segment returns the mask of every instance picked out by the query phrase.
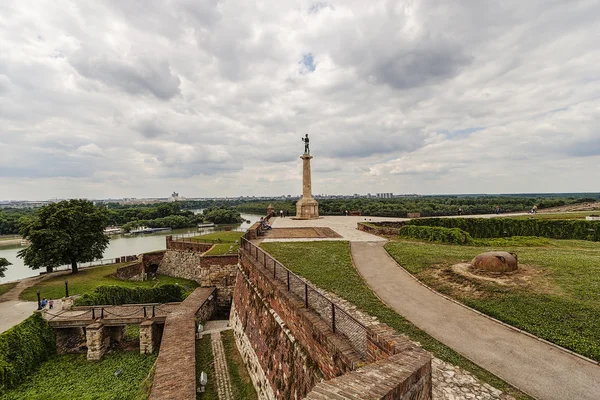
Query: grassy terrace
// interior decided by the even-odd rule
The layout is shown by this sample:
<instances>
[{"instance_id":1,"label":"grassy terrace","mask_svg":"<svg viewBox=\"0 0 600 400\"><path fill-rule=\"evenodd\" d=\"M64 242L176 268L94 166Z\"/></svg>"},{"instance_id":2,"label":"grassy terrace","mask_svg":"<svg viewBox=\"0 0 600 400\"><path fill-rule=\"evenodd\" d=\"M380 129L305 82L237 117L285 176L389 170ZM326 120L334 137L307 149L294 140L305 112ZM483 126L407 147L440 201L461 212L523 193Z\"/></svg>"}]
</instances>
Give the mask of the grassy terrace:
<instances>
[{"instance_id":1,"label":"grassy terrace","mask_svg":"<svg viewBox=\"0 0 600 400\"><path fill-rule=\"evenodd\" d=\"M135 351L109 353L100 362L88 362L85 355L63 355L57 356L42 364L39 370L35 372L16 388L3 394L2 399L9 400L68 400L72 399L91 400L109 399L134 400L147 398L142 387L156 359L156 355L142 355ZM122 367L122 374L117 377L113 374Z\"/></svg>"},{"instance_id":2,"label":"grassy terrace","mask_svg":"<svg viewBox=\"0 0 600 400\"><path fill-rule=\"evenodd\" d=\"M203 235L195 236L190 239L191 240L201 242L206 242L213 243L211 242L230 243L234 243L240 240L241 236L246 232L232 231L218 231L220 232L215 232Z\"/></svg>"},{"instance_id":3,"label":"grassy terrace","mask_svg":"<svg viewBox=\"0 0 600 400\"><path fill-rule=\"evenodd\" d=\"M585 219L586 216L591 215L600 215L600 210L595 211L580 211L560 213L542 213L530 214L522 216L506 216L506 218L527 219L531 218L544 219Z\"/></svg>"},{"instance_id":4,"label":"grassy terrace","mask_svg":"<svg viewBox=\"0 0 600 400\"><path fill-rule=\"evenodd\" d=\"M156 280L142 281L130 281L117 279L112 276L116 271L117 268L128 264L114 264L106 266L94 267L82 270L77 274L73 275L69 274L50 278L24 290L19 297L23 300L37 301L36 291L40 289L40 297L59 299L65 295L65 286L64 281L68 279L69 285L69 294L73 295L77 294L81 295L85 293L93 291L97 286L116 285L126 287L154 287L160 285L177 283L189 287L196 287L197 283L189 280L159 275Z\"/></svg>"},{"instance_id":5,"label":"grassy terrace","mask_svg":"<svg viewBox=\"0 0 600 400\"><path fill-rule=\"evenodd\" d=\"M530 238L509 238L505 239L479 239L476 246L458 246L406 241L397 241L386 244L386 248L395 260L422 281L433 288L493 317L600 362L600 243L583 241ZM503 250L517 253L523 274L520 283L513 285L505 285L491 281L483 281L459 274L450 266L462 262L468 262L479 253L492 250Z\"/></svg>"},{"instance_id":6,"label":"grassy terrace","mask_svg":"<svg viewBox=\"0 0 600 400\"><path fill-rule=\"evenodd\" d=\"M497 377L473 363L416 327L381 301L364 282L353 266L348 242L299 242L277 243L262 243L261 247L271 254L291 270L308 279L321 288L330 291L351 302L364 311L376 317L398 331L407 335L413 340L418 342L427 350L432 352L437 357L467 370L483 381L519 399L529 399L529 397L518 391Z\"/></svg>"}]
</instances>

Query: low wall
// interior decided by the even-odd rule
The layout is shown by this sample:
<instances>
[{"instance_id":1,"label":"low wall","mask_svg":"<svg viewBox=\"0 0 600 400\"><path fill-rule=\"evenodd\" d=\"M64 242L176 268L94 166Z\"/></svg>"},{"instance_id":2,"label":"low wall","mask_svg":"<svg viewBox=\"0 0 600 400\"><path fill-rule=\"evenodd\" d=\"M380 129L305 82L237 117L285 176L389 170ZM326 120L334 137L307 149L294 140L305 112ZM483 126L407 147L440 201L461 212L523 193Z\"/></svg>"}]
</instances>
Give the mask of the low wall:
<instances>
[{"instance_id":1,"label":"low wall","mask_svg":"<svg viewBox=\"0 0 600 400\"><path fill-rule=\"evenodd\" d=\"M200 253L192 251L172 250L167 250L164 255L158 268L158 273L160 274L188 279L196 281L202 287L217 287L218 308L222 309L229 309L233 293L237 271L238 255L225 255L205 256Z\"/></svg>"},{"instance_id":2,"label":"low wall","mask_svg":"<svg viewBox=\"0 0 600 400\"><path fill-rule=\"evenodd\" d=\"M190 240L173 240L172 235L166 236L166 250L181 250L192 251L200 253L203 253L209 250L213 245L212 243L208 243L198 242Z\"/></svg>"},{"instance_id":3,"label":"low wall","mask_svg":"<svg viewBox=\"0 0 600 400\"><path fill-rule=\"evenodd\" d=\"M138 281L144 280L144 266L142 262L136 262L136 263L129 265L117 268L114 276L119 279L125 280L129 280Z\"/></svg>"},{"instance_id":4,"label":"low wall","mask_svg":"<svg viewBox=\"0 0 600 400\"><path fill-rule=\"evenodd\" d=\"M166 319L158 356L155 367L155 373L151 393L149 399L162 400L191 400L196 398L195 332L196 334L195 316L204 314L202 308L215 308L215 288L197 288L175 311L171 312Z\"/></svg>"},{"instance_id":5,"label":"low wall","mask_svg":"<svg viewBox=\"0 0 600 400\"><path fill-rule=\"evenodd\" d=\"M398 236L400 228L405 224L401 221L392 221L388 222L384 221L385 222L368 222L370 223L361 222L357 223L357 229L364 232L369 233L376 235L387 236Z\"/></svg>"}]
</instances>

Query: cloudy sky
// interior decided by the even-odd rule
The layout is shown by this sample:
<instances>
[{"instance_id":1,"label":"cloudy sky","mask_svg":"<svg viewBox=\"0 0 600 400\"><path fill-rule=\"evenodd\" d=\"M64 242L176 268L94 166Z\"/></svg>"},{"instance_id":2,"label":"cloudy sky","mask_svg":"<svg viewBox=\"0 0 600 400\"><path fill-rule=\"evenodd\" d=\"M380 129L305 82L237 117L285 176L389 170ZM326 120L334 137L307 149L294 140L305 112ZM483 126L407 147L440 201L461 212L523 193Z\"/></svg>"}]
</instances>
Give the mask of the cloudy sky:
<instances>
[{"instance_id":1,"label":"cloudy sky","mask_svg":"<svg viewBox=\"0 0 600 400\"><path fill-rule=\"evenodd\" d=\"M174 190L186 197L300 194L302 135L310 134L314 193L487 193L600 191L600 0L326 1L159 0L47 1L4 0L0 2L0 199L46 199L54 197L166 197Z\"/></svg>"}]
</instances>

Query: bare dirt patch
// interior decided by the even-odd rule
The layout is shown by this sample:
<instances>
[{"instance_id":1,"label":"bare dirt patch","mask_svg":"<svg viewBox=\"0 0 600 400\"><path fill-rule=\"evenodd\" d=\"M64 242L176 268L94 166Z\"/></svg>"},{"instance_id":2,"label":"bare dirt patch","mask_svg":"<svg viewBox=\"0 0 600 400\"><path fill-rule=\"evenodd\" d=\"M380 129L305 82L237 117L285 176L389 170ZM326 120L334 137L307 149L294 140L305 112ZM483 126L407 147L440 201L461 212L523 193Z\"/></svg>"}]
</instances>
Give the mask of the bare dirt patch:
<instances>
[{"instance_id":1,"label":"bare dirt patch","mask_svg":"<svg viewBox=\"0 0 600 400\"><path fill-rule=\"evenodd\" d=\"M299 227L297 228L274 228L268 231L265 236L266 238L275 239L310 238L341 238L343 237L329 227Z\"/></svg>"},{"instance_id":2,"label":"bare dirt patch","mask_svg":"<svg viewBox=\"0 0 600 400\"><path fill-rule=\"evenodd\" d=\"M588 202L586 203L581 203L555 207L538 210L538 213L554 213L562 212L585 211L589 211L600 210L600 202Z\"/></svg>"},{"instance_id":3,"label":"bare dirt patch","mask_svg":"<svg viewBox=\"0 0 600 400\"><path fill-rule=\"evenodd\" d=\"M553 283L547 272L540 268L532 265L520 264L518 271L502 274L497 274L474 270L471 264L465 263L450 265L439 265L435 268L426 269L419 275L427 281L435 282L435 287L442 288L444 292L448 292L453 296L475 298L484 298L493 293L517 289L532 293L549 294L561 294L562 290L557 285Z\"/></svg>"}]
</instances>

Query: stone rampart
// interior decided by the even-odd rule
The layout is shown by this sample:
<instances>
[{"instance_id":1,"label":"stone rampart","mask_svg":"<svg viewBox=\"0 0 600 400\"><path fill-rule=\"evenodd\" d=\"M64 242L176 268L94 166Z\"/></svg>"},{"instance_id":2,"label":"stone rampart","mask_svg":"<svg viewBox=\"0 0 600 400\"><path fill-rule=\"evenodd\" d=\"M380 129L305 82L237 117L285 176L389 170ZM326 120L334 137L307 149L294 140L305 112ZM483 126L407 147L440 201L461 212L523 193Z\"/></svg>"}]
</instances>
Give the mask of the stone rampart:
<instances>
[{"instance_id":1,"label":"stone rampart","mask_svg":"<svg viewBox=\"0 0 600 400\"><path fill-rule=\"evenodd\" d=\"M198 282L201 287L217 287L218 308L227 310L230 306L237 272L238 255L225 255L205 256L195 251L167 250L158 268L158 273L160 274L188 279Z\"/></svg>"},{"instance_id":2,"label":"stone rampart","mask_svg":"<svg viewBox=\"0 0 600 400\"><path fill-rule=\"evenodd\" d=\"M382 236L394 236L399 235L400 228L405 224L401 221L391 221L389 222L385 221L383 222L361 222L357 223L357 229L364 232Z\"/></svg>"},{"instance_id":3,"label":"stone rampart","mask_svg":"<svg viewBox=\"0 0 600 400\"><path fill-rule=\"evenodd\" d=\"M136 263L121 267L119 267L115 273L115 277L119 279L125 280L129 280L138 281L144 280L144 266L142 262L136 262Z\"/></svg>"},{"instance_id":4,"label":"stone rampart","mask_svg":"<svg viewBox=\"0 0 600 400\"><path fill-rule=\"evenodd\" d=\"M366 326L366 358L357 361L357 354L341 339L329 329L329 325L311 311L304 308L304 301L288 291L286 285L272 278L272 272L256 262L251 254L242 249L231 318L237 345L248 367L254 383L264 398L273 399L306 398L313 399L356 399L360 398L387 399L431 399L431 356L406 338L384 324L373 323ZM336 305L353 315L352 310L340 304ZM356 318L360 320L366 316L356 314Z\"/></svg>"},{"instance_id":5,"label":"stone rampart","mask_svg":"<svg viewBox=\"0 0 600 400\"><path fill-rule=\"evenodd\" d=\"M196 398L195 335L196 331L195 316L204 312L200 309L214 307L215 297L214 288L198 288L180 304L176 310L170 313L165 322L159 353L156 363L156 367L150 399L155 400L191 400Z\"/></svg>"}]
</instances>

